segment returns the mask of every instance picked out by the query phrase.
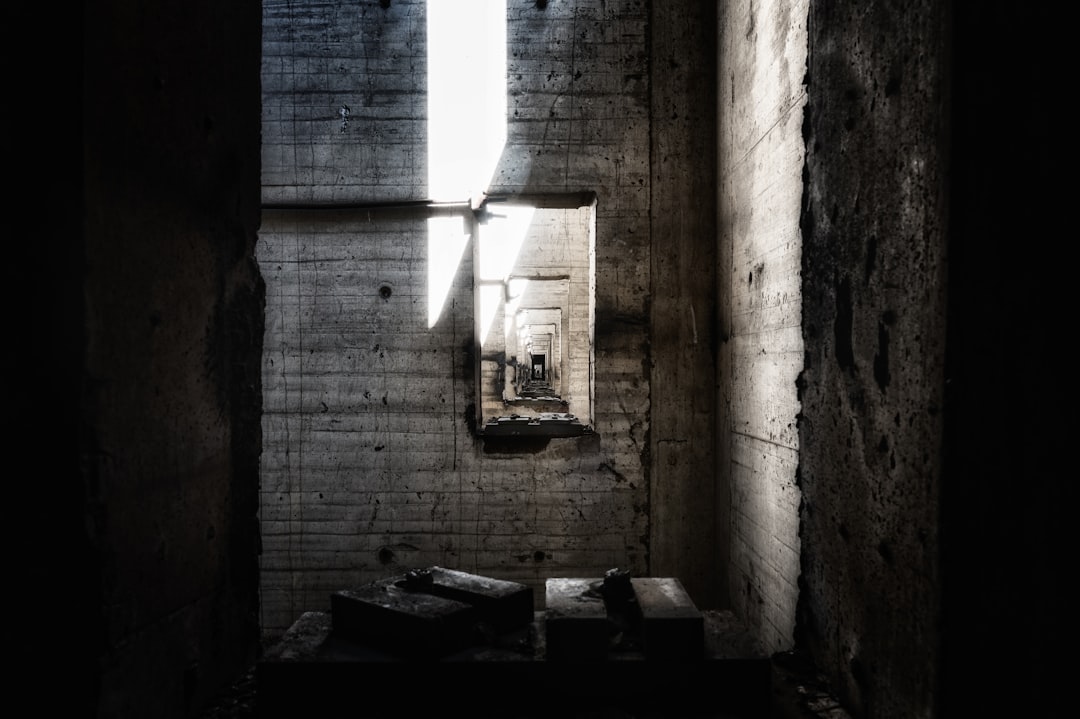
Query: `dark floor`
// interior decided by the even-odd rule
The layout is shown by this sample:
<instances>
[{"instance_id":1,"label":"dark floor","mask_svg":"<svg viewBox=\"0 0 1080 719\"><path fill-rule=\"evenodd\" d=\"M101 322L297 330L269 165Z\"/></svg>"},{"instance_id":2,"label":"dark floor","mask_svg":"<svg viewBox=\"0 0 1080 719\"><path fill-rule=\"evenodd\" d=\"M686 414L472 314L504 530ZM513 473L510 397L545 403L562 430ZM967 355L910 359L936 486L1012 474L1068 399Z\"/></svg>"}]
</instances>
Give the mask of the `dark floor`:
<instances>
[{"instance_id":1,"label":"dark floor","mask_svg":"<svg viewBox=\"0 0 1080 719\"><path fill-rule=\"evenodd\" d=\"M824 680L793 652L771 656L772 679L770 719L849 719L850 716L830 693ZM252 667L227 690L201 715L200 719L252 719L260 716L257 689L256 668ZM676 716L660 716L655 712L640 712L612 707L560 711L558 715L561 719L676 719ZM736 714L712 711L703 707L691 715L697 719L744 719ZM506 713L506 719L515 719L536 716L525 710ZM690 715L682 713L677 716L690 719ZM365 716L361 711L356 716Z\"/></svg>"}]
</instances>

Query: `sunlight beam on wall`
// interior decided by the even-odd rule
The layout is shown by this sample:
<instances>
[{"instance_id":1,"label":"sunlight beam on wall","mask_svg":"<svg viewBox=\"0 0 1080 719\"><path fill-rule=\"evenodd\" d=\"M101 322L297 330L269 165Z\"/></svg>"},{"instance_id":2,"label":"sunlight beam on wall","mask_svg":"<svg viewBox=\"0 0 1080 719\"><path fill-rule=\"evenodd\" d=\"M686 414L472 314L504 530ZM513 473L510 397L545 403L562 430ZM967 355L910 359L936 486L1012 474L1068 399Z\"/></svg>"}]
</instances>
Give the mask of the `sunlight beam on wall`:
<instances>
[{"instance_id":1,"label":"sunlight beam on wall","mask_svg":"<svg viewBox=\"0 0 1080 719\"><path fill-rule=\"evenodd\" d=\"M428 193L430 199L442 202L463 202L479 199L487 190L506 141L506 0L428 0L427 7L428 80ZM460 225L454 230L444 218L429 220L429 259L429 327L433 327L440 315L462 254L457 247L460 237ZM446 240L453 246L444 248L438 245Z\"/></svg>"},{"instance_id":2,"label":"sunlight beam on wall","mask_svg":"<svg viewBox=\"0 0 1080 719\"><path fill-rule=\"evenodd\" d=\"M481 225L478 240L480 244L479 265L476 270L480 281L480 346L485 344L492 322L500 310L505 311L502 304L505 292L505 285L513 270L533 218L534 208L529 206L509 206L497 205L497 215L491 218L486 225Z\"/></svg>"},{"instance_id":3,"label":"sunlight beam on wall","mask_svg":"<svg viewBox=\"0 0 1080 719\"><path fill-rule=\"evenodd\" d=\"M433 328L440 316L470 237L464 226L464 217L460 216L442 216L428 218L428 328Z\"/></svg>"}]
</instances>

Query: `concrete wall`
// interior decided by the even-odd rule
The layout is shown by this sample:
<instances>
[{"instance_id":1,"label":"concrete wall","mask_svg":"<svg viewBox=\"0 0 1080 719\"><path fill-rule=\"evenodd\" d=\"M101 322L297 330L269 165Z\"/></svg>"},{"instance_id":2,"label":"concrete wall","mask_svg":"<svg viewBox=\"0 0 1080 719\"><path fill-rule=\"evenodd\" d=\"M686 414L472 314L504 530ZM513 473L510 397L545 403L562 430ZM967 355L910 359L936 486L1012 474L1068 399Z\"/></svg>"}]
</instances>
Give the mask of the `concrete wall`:
<instances>
[{"instance_id":1,"label":"concrete wall","mask_svg":"<svg viewBox=\"0 0 1080 719\"><path fill-rule=\"evenodd\" d=\"M652 107L651 148L651 324L650 331L652 408L650 517L653 561L649 568L654 576L678 576L698 603L708 606L727 606L726 587L721 568L725 559L727 525L719 521L713 507L723 490L715 474L714 386L716 374L716 191L716 167L702 158L715 158L716 8L712 2L656 3L651 4L649 46Z\"/></svg>"},{"instance_id":2,"label":"concrete wall","mask_svg":"<svg viewBox=\"0 0 1080 719\"><path fill-rule=\"evenodd\" d=\"M1001 3L843 6L809 2L801 309L806 357L798 435L802 569L796 641L825 670L851 710L864 716L1061 715L1069 664L1056 659L1068 630L1069 533L1067 357L1055 308L1066 307L1065 191L1059 92L1055 8ZM261 354L263 307L253 254L258 194L259 13L157 1L132 12L111 2L86 15L13 7L13 27L48 27L50 43L20 49L21 58L82 68L82 97L26 71L10 73L17 101L8 269L12 322L5 362L14 403L6 427L21 464L12 461L15 564L16 683L25 695L77 716L185 716L222 683L241 674L257 649L256 524L261 382L273 353ZM737 300L749 306L762 275L734 251L737 236L770 238L768 228L729 229L775 205L734 199L734 171L759 184L793 164L751 147L754 165L727 154L736 111L767 118L748 101L799 75L791 53L804 10L719 5L719 110L719 230L718 279L717 523L698 530L647 521L678 508L671 499L711 469L661 461L655 407L670 400L690 408L696 353L677 361L697 325L670 286L661 301L682 311L654 317L649 297L680 252L708 252L666 224L655 202L678 203L681 173L664 166L665 147L688 148L683 109L716 102L713 92L666 94L704 73L671 50L705 41L688 22L708 15L700 4L550 3L543 15L527 1L512 14L524 63L511 131L518 163L502 168L505 187L596 188L607 216L598 220L599 445L494 456L482 452L459 426L461 408L438 411L430 428L441 451L416 460L470 467L444 495L497 530L517 529L508 506L524 506L535 478L538 515L572 517L522 541L527 566L535 535L586 553L557 568L605 569L609 558L667 569L683 559L668 543L715 532L717 557L726 556L724 532L763 559L773 544L738 539L756 516L775 538L792 531L785 513L724 489L746 385L727 383L737 367L732 325ZM397 138L420 112L390 91L413 77L423 50L400 40L388 19L423 24L396 0L383 23L376 1L341 7L310 28L299 5L265 4L279 19L278 42L292 43L267 55L303 87L302 113L272 132L274 104L264 105L266 191L295 199L397 196L426 182L423 152ZM357 232L371 239L363 253L398 250L343 292L301 294L305 329L335 331L325 302L334 297L370 332L351 361L324 350L305 381L370 381L375 402L348 392L353 408L315 404L289 418L304 440L270 450L326 458L331 419L351 422L355 468L314 473L340 482L352 508L361 476L373 496L389 486L395 522L450 522L387 473L374 442L429 414L382 416L377 341L397 337L412 302L408 272L385 301L378 290L400 260L415 217L382 218L375 232L362 214L332 221L268 214L265 240L283 243L294 260L266 324L290 315L281 293L338 281L312 258ZM408 562L420 553L364 534L370 515L335 520L326 490L296 475L280 523L294 522L272 555L295 586L350 578L334 561ZM736 557L731 571L733 604L750 606L738 591L745 577L765 600L754 624L766 642L783 636L766 572ZM780 493L787 473L771 455L733 486ZM429 388L385 373L395 401L444 404ZM449 381L470 382L472 359L442 336L430 346L463 366ZM337 88L354 97L350 144L340 146ZM756 133L782 157L788 130ZM507 556L505 533L484 561L496 569ZM649 342L671 330L681 346L663 351ZM279 338L277 348L296 368L301 352ZM371 52L345 52L337 28ZM476 523L455 536L480 544ZM609 544L630 527L630 550ZM358 530L344 539L310 529ZM660 466L668 490L651 491ZM719 570L697 582L728 581ZM461 386L446 401L474 396ZM347 257L322 258L345 270Z\"/></svg>"},{"instance_id":3,"label":"concrete wall","mask_svg":"<svg viewBox=\"0 0 1080 719\"><path fill-rule=\"evenodd\" d=\"M798 535L800 494L796 481L800 444L797 422L800 407L795 383L803 364L800 268L802 244L799 219L803 188L804 145L801 131L806 100L806 2L739 2L723 4L719 19L718 206L721 361L718 374L718 481L726 483L730 534L730 592L733 609L754 628L762 644L772 652L793 648L795 611L798 594L800 539Z\"/></svg>"},{"instance_id":4,"label":"concrete wall","mask_svg":"<svg viewBox=\"0 0 1080 719\"><path fill-rule=\"evenodd\" d=\"M264 632L281 632L304 610L327 608L330 591L435 563L532 584L540 591L549 576L599 576L612 567L679 576L702 605L713 602L710 409L712 280L708 258L712 233L678 225L681 217L707 228L712 220L710 186L681 168L695 142L709 148L708 121L663 128L668 141L683 143L678 155L663 154L672 169L656 174L653 116L661 112L653 93L665 92L664 116L673 109L702 112L691 100L711 86L679 81L687 70L655 72L648 62L660 36L665 58L688 49L679 33L657 34L664 23L689 22L667 3L658 22L645 3L597 2L507 5L507 140L489 192L596 192L594 436L493 450L474 434L472 253L463 253L445 309L433 328L427 326L428 241L422 212L266 212L257 253L268 283L264 367L265 409L262 472L262 617ZM370 202L427 199L426 2L398 0L385 9L376 4L264 3L263 132L264 201ZM661 436L653 435L651 378L660 374L672 424ZM678 326L688 341L653 354L654 327ZM681 266L656 278L650 258L657 243ZM711 77L712 54L691 54L683 61L696 76ZM649 492L655 457L663 457L663 480L681 492ZM651 291L681 287L678 302L649 304ZM681 436L694 437L698 448L683 456ZM352 110L345 131L336 110L344 104ZM700 339L690 360L683 353L695 331ZM698 308L700 325L687 324L689 304ZM689 361L699 368L685 377L675 367ZM659 179L665 197L682 206L652 197ZM704 492L702 503L690 503L694 486Z\"/></svg>"},{"instance_id":5,"label":"concrete wall","mask_svg":"<svg viewBox=\"0 0 1080 719\"><path fill-rule=\"evenodd\" d=\"M799 423L803 590L799 605L799 640L826 669L843 701L860 717L929 717L934 711L938 657L939 505L945 377L947 115L946 110L948 16L940 3L845 5L810 3L807 123L807 182L803 224L803 332L807 362L800 379L802 412Z\"/></svg>"},{"instance_id":6,"label":"concrete wall","mask_svg":"<svg viewBox=\"0 0 1080 719\"><path fill-rule=\"evenodd\" d=\"M56 444L61 453L78 448L78 464L64 469L35 505L71 508L61 496L71 488L81 510L74 538L38 564L47 581L30 581L45 601L32 625L56 625L61 639L35 637L49 652L46 662L26 664L52 684L25 697L59 703L85 697L86 705L65 715L111 717L186 717L252 664L258 649L258 486L261 393L259 370L263 332L263 288L254 254L259 218L259 141L252 129L259 117L259 12L250 5L164 2L136 10L124 3L105 3L84 16L82 146L71 156L82 159L81 225L51 250L61 274L40 288L63 287L65 322L40 324L58 336L74 328L61 361L77 364L74 387L60 373L51 379L71 391L63 401L78 406L76 436ZM82 652L91 653L95 676L88 698L84 695ZM53 539L66 511L41 521L39 531ZM79 137L75 107L64 131ZM51 172L64 174L63 166L41 162ZM54 590L65 604L54 612ZM57 216L68 207L57 197Z\"/></svg>"}]
</instances>

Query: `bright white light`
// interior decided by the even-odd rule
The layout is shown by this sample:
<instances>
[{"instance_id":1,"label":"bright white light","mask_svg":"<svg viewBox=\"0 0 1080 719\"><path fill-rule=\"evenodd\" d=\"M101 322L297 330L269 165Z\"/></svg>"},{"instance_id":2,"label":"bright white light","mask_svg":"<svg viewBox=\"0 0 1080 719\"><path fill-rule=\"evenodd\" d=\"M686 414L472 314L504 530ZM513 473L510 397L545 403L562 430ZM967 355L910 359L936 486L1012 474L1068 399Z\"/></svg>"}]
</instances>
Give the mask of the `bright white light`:
<instances>
[{"instance_id":1,"label":"bright white light","mask_svg":"<svg viewBox=\"0 0 1080 719\"><path fill-rule=\"evenodd\" d=\"M460 201L476 197L487 190L506 141L506 0L429 0L427 8L428 88L429 198L439 201Z\"/></svg>"},{"instance_id":2,"label":"bright white light","mask_svg":"<svg viewBox=\"0 0 1080 719\"><path fill-rule=\"evenodd\" d=\"M428 325L429 329L435 325L441 313L469 239L469 235L464 229L463 217L458 216L434 217L428 219Z\"/></svg>"},{"instance_id":3,"label":"bright white light","mask_svg":"<svg viewBox=\"0 0 1080 719\"><path fill-rule=\"evenodd\" d=\"M535 211L533 207L517 205L504 205L495 203L486 206L492 216L486 225L481 225L480 234L480 256L478 275L481 280L507 280L513 269L529 228Z\"/></svg>"},{"instance_id":4,"label":"bright white light","mask_svg":"<svg viewBox=\"0 0 1080 719\"><path fill-rule=\"evenodd\" d=\"M506 314L507 318L515 318L513 323L516 324L516 318L522 298L529 284L528 278L519 278L510 279L507 284ZM510 329L508 326L508 333Z\"/></svg>"},{"instance_id":5,"label":"bright white light","mask_svg":"<svg viewBox=\"0 0 1080 719\"><path fill-rule=\"evenodd\" d=\"M502 294L502 287L498 285L481 285L477 288L479 293L481 332L481 347L485 344L492 323L501 306Z\"/></svg>"},{"instance_id":6,"label":"bright white light","mask_svg":"<svg viewBox=\"0 0 1080 719\"><path fill-rule=\"evenodd\" d=\"M481 347L485 343L492 321L501 308L504 295L504 283L508 280L528 232L535 209L528 206L508 206L495 203L487 205L492 216L486 225L482 225L479 234L479 258L476 270L481 282L499 282L497 285L482 285L480 295L480 319Z\"/></svg>"},{"instance_id":7,"label":"bright white light","mask_svg":"<svg viewBox=\"0 0 1080 719\"><path fill-rule=\"evenodd\" d=\"M506 0L429 0L427 5L428 81L428 198L442 202L466 202L479 197L487 191L506 140ZM468 238L462 231L460 219L435 218L429 221L429 327L433 327L440 316Z\"/></svg>"}]
</instances>

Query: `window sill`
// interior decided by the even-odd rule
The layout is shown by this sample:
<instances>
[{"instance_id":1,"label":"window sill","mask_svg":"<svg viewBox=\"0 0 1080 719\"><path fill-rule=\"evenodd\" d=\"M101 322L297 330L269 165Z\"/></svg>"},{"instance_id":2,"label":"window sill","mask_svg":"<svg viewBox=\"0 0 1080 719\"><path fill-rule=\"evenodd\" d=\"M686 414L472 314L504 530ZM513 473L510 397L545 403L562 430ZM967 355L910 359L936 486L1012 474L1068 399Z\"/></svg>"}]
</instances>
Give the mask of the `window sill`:
<instances>
[{"instance_id":1,"label":"window sill","mask_svg":"<svg viewBox=\"0 0 1080 719\"><path fill-rule=\"evenodd\" d=\"M574 415L565 413L542 413L535 416L527 416L511 415L492 418L485 423L482 432L484 436L499 437L521 436L526 437L576 437L591 433L593 428L581 423Z\"/></svg>"}]
</instances>

